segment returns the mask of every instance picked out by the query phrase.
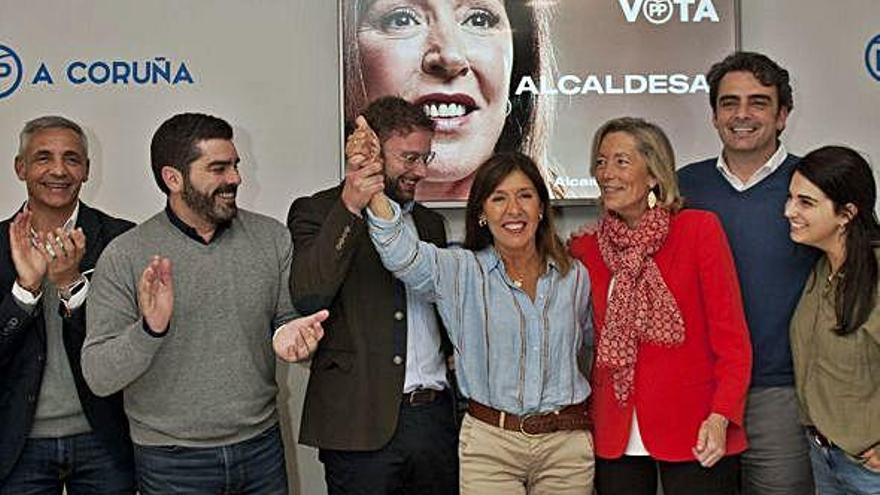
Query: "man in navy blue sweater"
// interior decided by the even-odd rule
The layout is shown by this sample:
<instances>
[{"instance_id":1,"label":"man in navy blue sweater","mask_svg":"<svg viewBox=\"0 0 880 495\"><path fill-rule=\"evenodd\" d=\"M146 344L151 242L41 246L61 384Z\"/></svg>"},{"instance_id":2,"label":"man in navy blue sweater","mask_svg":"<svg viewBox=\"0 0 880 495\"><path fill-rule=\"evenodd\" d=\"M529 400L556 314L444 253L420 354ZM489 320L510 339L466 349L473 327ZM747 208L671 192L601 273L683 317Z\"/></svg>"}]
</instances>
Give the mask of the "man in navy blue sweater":
<instances>
[{"instance_id":1,"label":"man in navy blue sweater","mask_svg":"<svg viewBox=\"0 0 880 495\"><path fill-rule=\"evenodd\" d=\"M688 207L710 210L719 216L727 234L736 263L753 349L753 372L744 423L750 446L742 457L743 493L747 495L801 495L814 493L808 446L799 421L789 340L789 322L809 273L817 258L817 253L790 240L788 223L782 214L796 157L788 153L779 139L793 106L792 92L787 71L762 54L738 51L712 66L708 74L713 121L723 145L721 156L686 166L679 173L680 185Z\"/></svg>"}]
</instances>

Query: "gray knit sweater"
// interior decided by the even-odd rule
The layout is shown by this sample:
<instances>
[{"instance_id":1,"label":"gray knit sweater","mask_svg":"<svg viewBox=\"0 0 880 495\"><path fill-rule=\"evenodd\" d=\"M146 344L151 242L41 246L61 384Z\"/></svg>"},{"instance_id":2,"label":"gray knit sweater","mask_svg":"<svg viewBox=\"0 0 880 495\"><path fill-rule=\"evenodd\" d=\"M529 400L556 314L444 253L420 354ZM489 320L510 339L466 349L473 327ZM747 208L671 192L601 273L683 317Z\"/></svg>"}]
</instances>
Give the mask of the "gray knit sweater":
<instances>
[{"instance_id":1,"label":"gray knit sweater","mask_svg":"<svg viewBox=\"0 0 880 495\"><path fill-rule=\"evenodd\" d=\"M95 270L87 311L87 334L82 353L83 374L94 393L104 396L124 388L124 400L134 442L143 445L173 445L206 447L230 444L253 437L277 422L275 402L277 390L274 378L275 358L270 344L273 330L298 315L292 305L287 284L293 247L287 229L277 220L241 209L229 228L207 245L195 241L171 223L164 211L115 239L104 251ZM172 262L174 309L168 332L159 338L149 335L144 329L137 303L137 282L153 255L168 257Z\"/></svg>"}]
</instances>

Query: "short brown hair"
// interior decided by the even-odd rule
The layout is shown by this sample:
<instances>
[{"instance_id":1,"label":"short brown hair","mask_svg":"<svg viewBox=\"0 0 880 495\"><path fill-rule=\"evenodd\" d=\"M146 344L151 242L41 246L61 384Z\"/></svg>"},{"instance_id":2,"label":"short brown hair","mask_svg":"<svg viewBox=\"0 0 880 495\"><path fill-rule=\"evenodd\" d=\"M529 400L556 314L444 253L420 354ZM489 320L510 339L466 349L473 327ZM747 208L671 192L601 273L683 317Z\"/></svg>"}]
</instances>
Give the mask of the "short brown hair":
<instances>
[{"instance_id":1,"label":"short brown hair","mask_svg":"<svg viewBox=\"0 0 880 495\"><path fill-rule=\"evenodd\" d=\"M382 143L395 133L408 134L416 130L434 131L434 121L424 113L421 107L412 104L401 98L394 96L386 96L373 101L363 112L364 117Z\"/></svg>"},{"instance_id":2,"label":"short brown hair","mask_svg":"<svg viewBox=\"0 0 880 495\"><path fill-rule=\"evenodd\" d=\"M754 52L739 51L733 53L711 67L706 77L710 87L710 104L714 114L717 110L718 94L721 81L725 75L731 72L750 72L763 86L775 87L777 91L780 109L785 108L789 113L793 108L793 99L789 73L775 62L765 55Z\"/></svg>"}]
</instances>

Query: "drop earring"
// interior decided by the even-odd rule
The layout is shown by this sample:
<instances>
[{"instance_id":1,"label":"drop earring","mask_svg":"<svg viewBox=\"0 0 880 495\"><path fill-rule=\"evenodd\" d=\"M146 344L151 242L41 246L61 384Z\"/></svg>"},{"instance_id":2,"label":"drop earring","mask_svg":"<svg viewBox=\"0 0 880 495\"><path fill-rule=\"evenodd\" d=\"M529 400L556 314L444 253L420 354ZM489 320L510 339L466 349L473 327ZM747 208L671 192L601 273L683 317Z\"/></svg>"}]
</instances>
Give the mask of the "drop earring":
<instances>
[{"instance_id":1,"label":"drop earring","mask_svg":"<svg viewBox=\"0 0 880 495\"><path fill-rule=\"evenodd\" d=\"M649 209L653 209L656 207L657 203L657 197L653 190L654 189L650 190L647 196L647 205Z\"/></svg>"}]
</instances>

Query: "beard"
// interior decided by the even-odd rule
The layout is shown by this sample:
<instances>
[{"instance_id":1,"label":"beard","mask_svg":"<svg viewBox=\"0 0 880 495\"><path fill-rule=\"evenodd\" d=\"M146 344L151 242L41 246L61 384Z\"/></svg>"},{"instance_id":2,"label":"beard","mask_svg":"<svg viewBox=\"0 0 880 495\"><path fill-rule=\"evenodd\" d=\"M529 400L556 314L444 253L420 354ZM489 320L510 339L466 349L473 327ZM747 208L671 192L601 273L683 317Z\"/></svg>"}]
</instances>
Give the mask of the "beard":
<instances>
[{"instance_id":1,"label":"beard","mask_svg":"<svg viewBox=\"0 0 880 495\"><path fill-rule=\"evenodd\" d=\"M212 192L204 193L196 189L187 176L185 176L181 196L184 202L197 214L206 219L214 225L218 225L229 221L237 215L237 205L234 203L228 204L218 197L223 193L236 193L238 185L232 184L219 187Z\"/></svg>"},{"instance_id":2,"label":"beard","mask_svg":"<svg viewBox=\"0 0 880 495\"><path fill-rule=\"evenodd\" d=\"M412 192L401 190L399 180L401 176L391 178L385 174L384 183L384 192L389 198L399 204L403 204L414 200L414 193Z\"/></svg>"}]
</instances>

